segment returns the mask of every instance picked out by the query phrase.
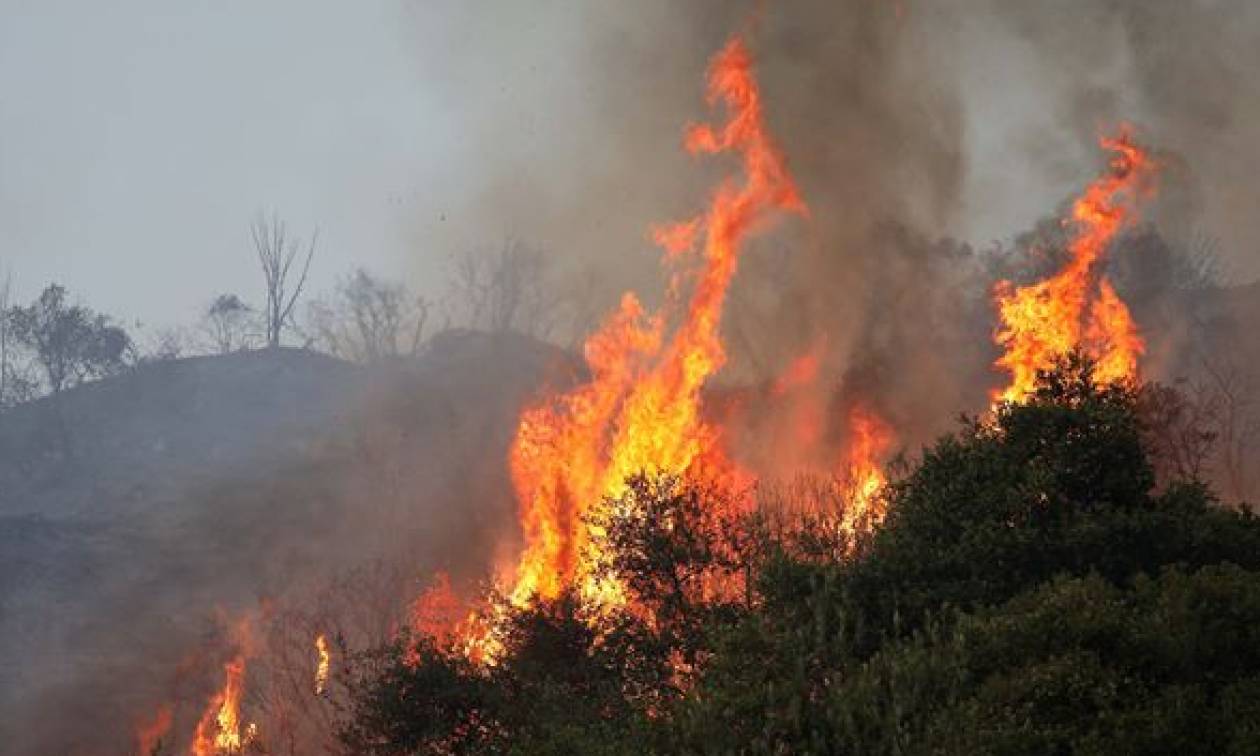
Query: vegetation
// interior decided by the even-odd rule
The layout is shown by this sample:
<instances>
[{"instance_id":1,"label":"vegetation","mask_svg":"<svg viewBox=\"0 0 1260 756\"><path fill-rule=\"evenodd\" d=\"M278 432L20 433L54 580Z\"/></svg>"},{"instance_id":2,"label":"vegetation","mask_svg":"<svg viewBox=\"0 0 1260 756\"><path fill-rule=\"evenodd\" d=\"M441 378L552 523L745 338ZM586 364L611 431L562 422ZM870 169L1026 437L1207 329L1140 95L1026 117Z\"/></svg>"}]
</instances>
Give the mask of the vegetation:
<instances>
[{"instance_id":1,"label":"vegetation","mask_svg":"<svg viewBox=\"0 0 1260 756\"><path fill-rule=\"evenodd\" d=\"M890 515L875 531L851 544L833 526L839 513L775 523L763 513L730 518L722 490L668 479L635 479L605 520L605 578L618 580L631 599L626 610L598 612L573 595L520 608L502 607L501 652L494 665L473 664L457 646L422 637L405 638L359 657L345 679L350 705L340 731L344 746L357 753L984 753L1257 753L1260 720L1260 525L1251 514L1221 507L1203 485L1185 478L1156 485L1156 456L1141 391L1125 385L1095 386L1088 363L1073 359L1044 376L1028 403L1002 406L989 421L971 420L924 452L918 464L885 491Z\"/></svg>"},{"instance_id":2,"label":"vegetation","mask_svg":"<svg viewBox=\"0 0 1260 756\"><path fill-rule=\"evenodd\" d=\"M131 348L131 341L125 330L113 324L108 318L81 305L73 305L68 302L66 288L51 283L29 307L14 306L4 313L9 333L16 344L29 350L41 369L48 388L54 395L86 379L118 372L126 366Z\"/></svg>"}]
</instances>

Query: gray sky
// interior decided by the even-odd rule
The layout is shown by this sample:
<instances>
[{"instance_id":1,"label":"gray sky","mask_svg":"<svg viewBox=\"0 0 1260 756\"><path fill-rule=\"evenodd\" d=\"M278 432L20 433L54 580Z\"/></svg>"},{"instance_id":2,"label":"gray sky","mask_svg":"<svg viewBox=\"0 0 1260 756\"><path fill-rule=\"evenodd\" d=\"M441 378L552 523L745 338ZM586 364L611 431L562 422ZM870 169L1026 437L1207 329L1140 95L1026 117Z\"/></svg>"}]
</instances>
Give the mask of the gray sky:
<instances>
[{"instance_id":1,"label":"gray sky","mask_svg":"<svg viewBox=\"0 0 1260 756\"><path fill-rule=\"evenodd\" d=\"M356 264L436 292L446 256L457 248L519 234L545 247L589 248L613 238L634 247L649 223L691 212L674 191L653 192L694 168L675 147L682 125L698 112L662 108L648 125L651 139L619 140L607 131L606 97L594 97L602 35L666 34L668 3L470 2L463 0L114 0L0 0L0 269L10 268L23 300L54 279L97 309L152 325L188 324L214 293L231 290L256 301L259 288L246 225L258 209L275 210L299 233L321 232L311 289L320 292ZM967 168L956 221L942 230L982 243L1015 233L1092 175L1098 161L1054 112L1076 85L1048 77L1046 50L980 14L945 23L929 17L939 63L956 68L965 124ZM702 93L698 68L644 77L642 89L611 98L651 107L662 86ZM1134 74L1123 50L1100 63L1092 87L1104 89ZM1151 103L1110 98L1100 113L1140 112ZM643 24L626 24L630 6L645 8ZM1240 254L1234 268L1254 276L1249 257ZM640 164L659 167L628 177L626 167ZM1239 247L1253 241L1249 231L1229 241Z\"/></svg>"},{"instance_id":2,"label":"gray sky","mask_svg":"<svg viewBox=\"0 0 1260 756\"><path fill-rule=\"evenodd\" d=\"M0 265L8 264L24 297L55 278L100 309L149 321L184 321L216 291L235 290L256 299L257 283L247 239L247 222L259 208L274 209L302 234L319 225L321 240L315 283L319 288L355 263L400 275L408 249L401 218L433 212L434 206L417 199L418 188L442 178L459 146L459 117L442 106L419 68L400 3L293 0L183 2L128 0L108 3L37 0L4 3L0 28Z\"/></svg>"}]
</instances>

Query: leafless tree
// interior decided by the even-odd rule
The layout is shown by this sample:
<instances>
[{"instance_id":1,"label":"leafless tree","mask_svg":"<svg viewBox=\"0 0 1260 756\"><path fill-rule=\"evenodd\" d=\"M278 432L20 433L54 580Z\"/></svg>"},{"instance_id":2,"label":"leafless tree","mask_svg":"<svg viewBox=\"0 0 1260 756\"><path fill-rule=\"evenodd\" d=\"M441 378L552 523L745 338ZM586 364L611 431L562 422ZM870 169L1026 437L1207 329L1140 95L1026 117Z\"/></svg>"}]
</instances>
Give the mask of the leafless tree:
<instances>
[{"instance_id":1,"label":"leafless tree","mask_svg":"<svg viewBox=\"0 0 1260 756\"><path fill-rule=\"evenodd\" d=\"M1220 441L1220 464L1228 494L1241 502L1252 495L1255 483L1253 466L1255 462L1257 442L1260 442L1260 413L1257 414L1255 381L1242 369L1222 359L1203 359L1204 371L1214 383L1220 407L1217 431Z\"/></svg>"},{"instance_id":2,"label":"leafless tree","mask_svg":"<svg viewBox=\"0 0 1260 756\"><path fill-rule=\"evenodd\" d=\"M1221 409L1219 393L1207 382L1182 379L1173 386L1154 383L1144 386L1140 396L1140 408L1144 423L1144 443L1148 450L1161 485L1180 480L1203 481L1217 443Z\"/></svg>"},{"instance_id":3,"label":"leafless tree","mask_svg":"<svg viewBox=\"0 0 1260 756\"><path fill-rule=\"evenodd\" d=\"M156 330L150 338L148 347L141 359L144 362L157 362L177 359L184 356L190 345L190 340L184 328L177 327L164 327Z\"/></svg>"},{"instance_id":4,"label":"leafless tree","mask_svg":"<svg viewBox=\"0 0 1260 756\"><path fill-rule=\"evenodd\" d=\"M611 290L602 282L599 270L588 264L566 274L559 286L564 292L563 302L564 322L558 335L561 343L572 349L578 349L590 333L599 326L602 319L615 303L614 295L620 294L620 290Z\"/></svg>"},{"instance_id":5,"label":"leafless tree","mask_svg":"<svg viewBox=\"0 0 1260 756\"><path fill-rule=\"evenodd\" d=\"M289 235L286 224L275 216L268 217L260 214L251 225L251 237L264 277L266 292L266 308L263 312L267 346L274 349L279 347L283 331L291 322L294 307L306 282L319 233L314 234L307 245L305 255L301 254L303 245L301 239ZM295 272L294 263L302 258L300 274L295 280L291 277Z\"/></svg>"},{"instance_id":6,"label":"leafless tree","mask_svg":"<svg viewBox=\"0 0 1260 756\"><path fill-rule=\"evenodd\" d=\"M390 642L408 621L409 600L419 597L422 587L415 573L393 562L375 561L330 578L311 591L301 591L289 596L265 621L260 639L264 647L252 669L256 709L270 754L338 753L335 734L338 716L347 706L342 681L346 671L347 655ZM325 686L316 685L317 654L315 638L323 635L330 657L329 678Z\"/></svg>"},{"instance_id":7,"label":"leafless tree","mask_svg":"<svg viewBox=\"0 0 1260 756\"><path fill-rule=\"evenodd\" d=\"M317 344L331 354L362 363L369 363L418 353L421 346L430 309L430 303L422 297L414 296L401 284L386 282L360 269L340 281L331 299L314 301L308 307L307 326Z\"/></svg>"},{"instance_id":8,"label":"leafless tree","mask_svg":"<svg viewBox=\"0 0 1260 756\"><path fill-rule=\"evenodd\" d=\"M484 248L469 251L454 260L449 281L450 289L448 307L455 312L455 319L468 327L496 332L516 331L540 338L547 338L555 326L560 305L552 288L546 256L541 251L515 239L507 239L498 249Z\"/></svg>"},{"instance_id":9,"label":"leafless tree","mask_svg":"<svg viewBox=\"0 0 1260 756\"><path fill-rule=\"evenodd\" d=\"M1253 467L1260 450L1260 413L1257 406L1255 381L1247 372L1220 355L1201 354L1195 378L1178 380L1172 387L1152 383L1143 388L1140 404L1145 425L1144 440L1151 454L1158 478L1163 483L1179 480L1212 481L1228 500L1240 502L1254 498L1256 481Z\"/></svg>"}]
</instances>

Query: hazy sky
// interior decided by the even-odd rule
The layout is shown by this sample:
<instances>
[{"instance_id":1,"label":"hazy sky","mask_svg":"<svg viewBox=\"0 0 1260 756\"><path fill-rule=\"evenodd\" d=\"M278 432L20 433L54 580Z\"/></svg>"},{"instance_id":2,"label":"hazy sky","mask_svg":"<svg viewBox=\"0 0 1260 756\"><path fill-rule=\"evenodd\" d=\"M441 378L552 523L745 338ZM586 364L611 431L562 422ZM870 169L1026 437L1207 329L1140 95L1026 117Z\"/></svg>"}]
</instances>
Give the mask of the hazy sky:
<instances>
[{"instance_id":1,"label":"hazy sky","mask_svg":"<svg viewBox=\"0 0 1260 756\"><path fill-rule=\"evenodd\" d=\"M356 264L434 292L451 248L522 233L545 245L568 243L562 224L607 228L602 218L567 220L566 197L581 196L588 179L606 186L610 169L591 134L567 125L589 115L587 64L598 56L590 31L608 17L625 17L624 4L543 0L533 3L450 0L114 0L0 0L0 270L9 267L23 299L54 279L98 309L151 325L188 324L214 293L231 290L255 301L260 288L248 239L248 221L259 209L274 210L302 235L320 228L320 242L311 289L319 292ZM986 44L939 51L959 71L968 160L960 217L948 231L982 243L1024 228L1056 198L1088 179L1098 159L1056 134L1043 93L1038 59L1018 35L985 34ZM661 114L661 153L642 160L673 159L670 145L693 112ZM506 183L517 199L498 216L475 210L484 195ZM621 236L661 218L628 216L612 228ZM1056 159L1023 162L1030 140ZM638 214L639 205L609 202L607 216ZM700 95L699 71L687 69L678 79ZM561 154L571 163L555 175L540 170ZM648 193L651 176L634 183Z\"/></svg>"},{"instance_id":2,"label":"hazy sky","mask_svg":"<svg viewBox=\"0 0 1260 756\"><path fill-rule=\"evenodd\" d=\"M434 212L435 204L418 199L417 188L441 181L459 144L459 120L434 95L414 53L402 3L295 0L263 0L71 2L5 2L0 20L0 265L9 265L24 296L55 279L101 309L150 321L187 320L214 292L234 290L255 299L258 286L247 236L248 219L261 208L275 210L301 234L320 227L316 289L358 262L388 273L399 273L408 247L399 218Z\"/></svg>"}]
</instances>

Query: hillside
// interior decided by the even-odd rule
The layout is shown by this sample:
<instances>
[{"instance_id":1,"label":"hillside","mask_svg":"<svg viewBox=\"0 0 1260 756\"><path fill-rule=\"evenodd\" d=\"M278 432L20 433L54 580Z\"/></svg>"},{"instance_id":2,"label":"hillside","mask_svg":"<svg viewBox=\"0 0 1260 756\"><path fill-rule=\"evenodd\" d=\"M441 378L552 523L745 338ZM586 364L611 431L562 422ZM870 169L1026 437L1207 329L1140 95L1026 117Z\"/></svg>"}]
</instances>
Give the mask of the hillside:
<instances>
[{"instance_id":1,"label":"hillside","mask_svg":"<svg viewBox=\"0 0 1260 756\"><path fill-rule=\"evenodd\" d=\"M252 352L160 362L0 415L0 657L19 661L0 670L0 723L27 722L22 733L0 732L14 753L99 752L100 743L125 742L137 712L148 706L203 635L217 606L230 609L285 595L300 575L309 581L369 561L407 553L416 564L471 562L506 518L492 515L511 505L502 461L519 406L544 382L571 380L572 361L561 351L522 337L453 332L439 335L418 359L369 370L304 351ZM35 725L38 711L57 711L64 722ZM121 698L114 681L121 674L133 680Z\"/></svg>"}]
</instances>

